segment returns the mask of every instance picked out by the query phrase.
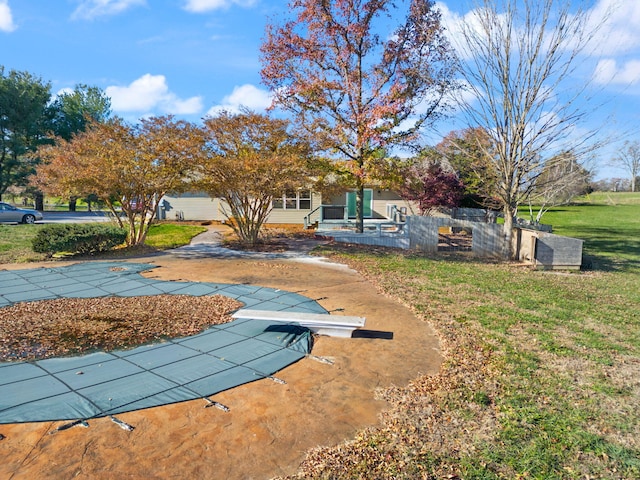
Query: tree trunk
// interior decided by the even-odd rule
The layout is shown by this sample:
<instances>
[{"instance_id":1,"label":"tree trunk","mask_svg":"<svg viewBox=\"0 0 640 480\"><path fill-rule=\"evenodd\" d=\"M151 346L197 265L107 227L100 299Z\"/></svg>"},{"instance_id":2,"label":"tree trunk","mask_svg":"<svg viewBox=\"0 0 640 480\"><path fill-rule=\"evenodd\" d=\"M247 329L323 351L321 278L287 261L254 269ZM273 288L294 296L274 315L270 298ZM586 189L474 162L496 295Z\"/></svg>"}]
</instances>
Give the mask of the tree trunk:
<instances>
[{"instance_id":1,"label":"tree trunk","mask_svg":"<svg viewBox=\"0 0 640 480\"><path fill-rule=\"evenodd\" d=\"M364 231L364 186L359 184L356 194L356 233L363 233Z\"/></svg>"},{"instance_id":2,"label":"tree trunk","mask_svg":"<svg viewBox=\"0 0 640 480\"><path fill-rule=\"evenodd\" d=\"M37 192L35 195L35 209L40 211L44 211L44 196L41 192Z\"/></svg>"},{"instance_id":3,"label":"tree trunk","mask_svg":"<svg viewBox=\"0 0 640 480\"><path fill-rule=\"evenodd\" d=\"M503 209L504 218L503 233L504 243L503 248L503 252L504 258L508 260L513 259L514 255L512 243L513 231L514 218L516 213L516 209L506 205Z\"/></svg>"},{"instance_id":4,"label":"tree trunk","mask_svg":"<svg viewBox=\"0 0 640 480\"><path fill-rule=\"evenodd\" d=\"M73 196L69 198L69 212L76 212L77 198L78 197Z\"/></svg>"}]
</instances>

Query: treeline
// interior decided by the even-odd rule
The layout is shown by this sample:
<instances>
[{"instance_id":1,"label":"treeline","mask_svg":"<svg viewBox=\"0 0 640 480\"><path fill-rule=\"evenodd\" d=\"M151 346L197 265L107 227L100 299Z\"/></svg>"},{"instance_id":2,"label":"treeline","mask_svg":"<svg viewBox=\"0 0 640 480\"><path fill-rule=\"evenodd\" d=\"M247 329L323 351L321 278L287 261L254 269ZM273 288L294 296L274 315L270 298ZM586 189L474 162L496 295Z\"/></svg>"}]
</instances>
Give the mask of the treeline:
<instances>
[{"instance_id":1,"label":"treeline","mask_svg":"<svg viewBox=\"0 0 640 480\"><path fill-rule=\"evenodd\" d=\"M623 178L616 177L612 178L608 178L597 180L592 183L592 187L593 191L614 192L629 192L636 191L634 186L629 178ZM635 185L640 184L640 177L636 177Z\"/></svg>"}]
</instances>

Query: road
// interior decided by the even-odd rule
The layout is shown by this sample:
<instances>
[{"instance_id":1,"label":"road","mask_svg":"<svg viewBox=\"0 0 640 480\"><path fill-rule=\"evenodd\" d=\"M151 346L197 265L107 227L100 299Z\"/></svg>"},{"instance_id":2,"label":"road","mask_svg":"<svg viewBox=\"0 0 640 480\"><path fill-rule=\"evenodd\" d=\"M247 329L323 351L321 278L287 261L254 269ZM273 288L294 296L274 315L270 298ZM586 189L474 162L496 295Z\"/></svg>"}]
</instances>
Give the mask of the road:
<instances>
[{"instance_id":1,"label":"road","mask_svg":"<svg viewBox=\"0 0 640 480\"><path fill-rule=\"evenodd\" d=\"M58 212L44 211L44 220L36 223L82 223L105 222L111 221L110 213L101 211L95 212Z\"/></svg>"}]
</instances>

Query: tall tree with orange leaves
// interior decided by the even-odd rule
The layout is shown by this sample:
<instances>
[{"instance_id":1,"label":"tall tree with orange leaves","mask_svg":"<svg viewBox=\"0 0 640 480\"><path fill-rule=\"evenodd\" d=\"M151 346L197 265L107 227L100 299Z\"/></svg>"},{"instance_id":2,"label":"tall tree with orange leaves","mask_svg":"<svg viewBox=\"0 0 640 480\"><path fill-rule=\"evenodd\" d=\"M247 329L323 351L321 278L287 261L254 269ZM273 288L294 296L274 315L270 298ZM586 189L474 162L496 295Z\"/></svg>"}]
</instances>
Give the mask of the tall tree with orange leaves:
<instances>
[{"instance_id":1,"label":"tall tree with orange leaves","mask_svg":"<svg viewBox=\"0 0 640 480\"><path fill-rule=\"evenodd\" d=\"M279 25L273 23L267 26L266 37L261 49L263 67L261 73L263 81L273 92L275 105L294 115L295 122L319 147L337 160L343 174L345 165L352 186L356 191L356 211L358 231L363 232L363 189L372 179L370 165L380 151L400 145L410 145L418 142L423 129L439 118L444 109L446 96L455 86L453 79L455 62L441 26L439 13L431 0L392 1L388 0L292 0L289 6L294 18Z\"/></svg>"}]
</instances>

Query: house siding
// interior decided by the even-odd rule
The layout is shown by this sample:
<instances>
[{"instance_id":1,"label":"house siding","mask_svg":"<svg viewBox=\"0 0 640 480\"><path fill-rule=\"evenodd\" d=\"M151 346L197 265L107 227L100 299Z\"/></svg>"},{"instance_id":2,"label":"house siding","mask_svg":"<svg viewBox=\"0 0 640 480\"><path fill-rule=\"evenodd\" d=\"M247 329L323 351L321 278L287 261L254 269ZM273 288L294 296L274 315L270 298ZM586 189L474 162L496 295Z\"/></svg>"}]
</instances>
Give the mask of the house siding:
<instances>
[{"instance_id":1,"label":"house siding","mask_svg":"<svg viewBox=\"0 0 640 480\"><path fill-rule=\"evenodd\" d=\"M304 218L312 212L317 207L321 204L321 195L317 193L311 193L311 205L309 209L272 209L272 210L267 218L266 224L304 224ZM314 212L315 217L319 215L319 212Z\"/></svg>"},{"instance_id":2,"label":"house siding","mask_svg":"<svg viewBox=\"0 0 640 480\"><path fill-rule=\"evenodd\" d=\"M174 220L204 221L213 220L220 220L222 216L220 205L220 200L216 198L212 198L205 193L201 192L195 192L178 195L167 194L163 197L165 209L160 209L159 219Z\"/></svg>"},{"instance_id":3,"label":"house siding","mask_svg":"<svg viewBox=\"0 0 640 480\"><path fill-rule=\"evenodd\" d=\"M164 219L171 220L179 219L191 221L226 221L224 213L226 202L218 198L211 198L205 193L199 192L176 195L167 194L164 198L166 207L164 213ZM321 194L313 193L311 197L311 208L299 210L297 209L273 209L267 218L266 223L277 224L304 224L304 218L318 206L321 204ZM315 217L319 216L319 212L314 212Z\"/></svg>"}]
</instances>

